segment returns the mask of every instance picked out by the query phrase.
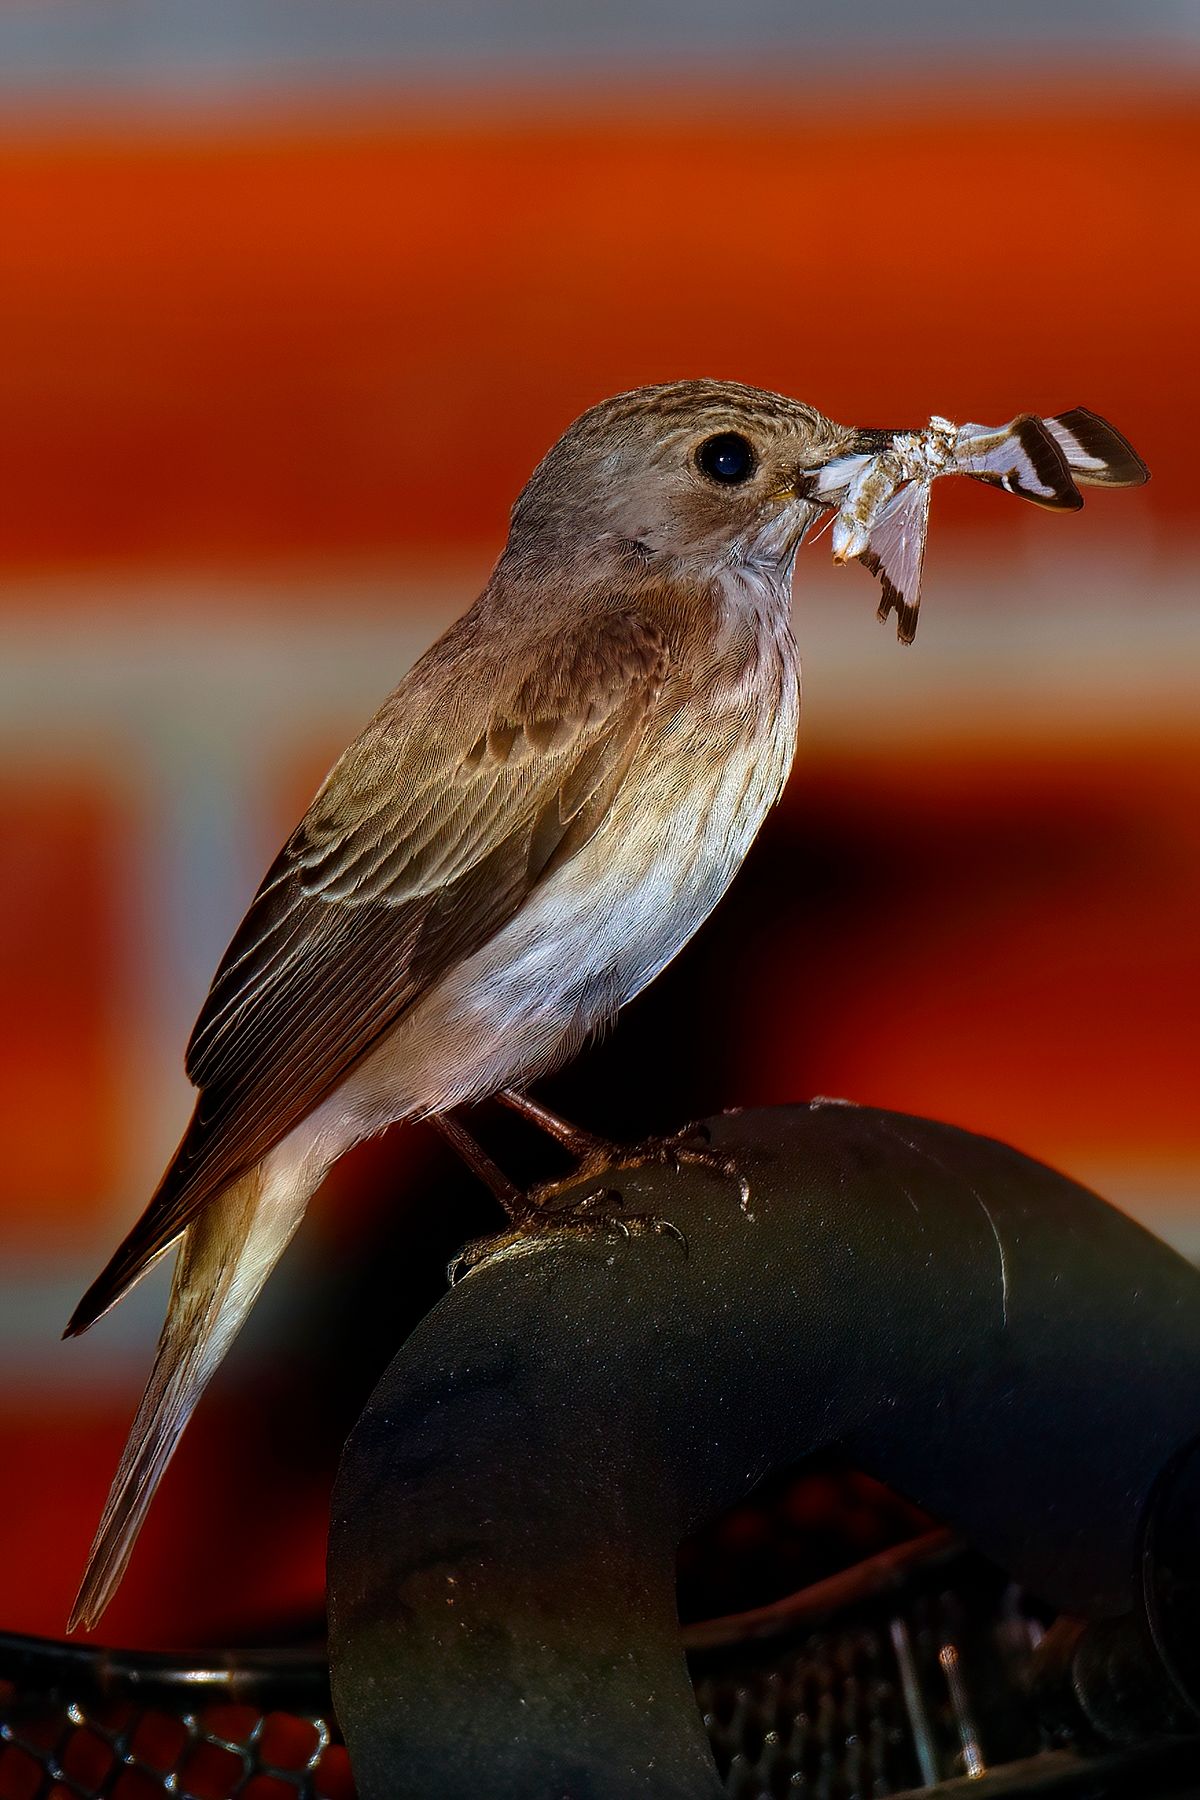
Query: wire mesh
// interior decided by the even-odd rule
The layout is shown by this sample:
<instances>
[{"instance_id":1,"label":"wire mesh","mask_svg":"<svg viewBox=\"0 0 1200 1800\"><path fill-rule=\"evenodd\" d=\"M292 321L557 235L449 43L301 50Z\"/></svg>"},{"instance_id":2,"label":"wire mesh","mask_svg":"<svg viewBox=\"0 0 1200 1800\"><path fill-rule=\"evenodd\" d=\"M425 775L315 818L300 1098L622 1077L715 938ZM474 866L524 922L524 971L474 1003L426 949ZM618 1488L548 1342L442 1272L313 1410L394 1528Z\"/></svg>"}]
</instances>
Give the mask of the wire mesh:
<instances>
[{"instance_id":1,"label":"wire mesh","mask_svg":"<svg viewBox=\"0 0 1200 1800\"><path fill-rule=\"evenodd\" d=\"M215 1704L173 1713L125 1699L88 1703L18 1697L0 1687L0 1794L7 1800L90 1800L101 1795L118 1800L152 1800L167 1794L186 1800L223 1800L227 1795L262 1800L351 1800L353 1789L346 1753L325 1716L262 1711L250 1705Z\"/></svg>"},{"instance_id":2,"label":"wire mesh","mask_svg":"<svg viewBox=\"0 0 1200 1800\"><path fill-rule=\"evenodd\" d=\"M987 1768L1037 1747L1019 1694L1040 1630L1016 1591L961 1553L912 1566L871 1593L869 1584L830 1618L814 1618L812 1606L798 1605L766 1638L730 1636L690 1652L698 1702L730 1800L775 1800L804 1793L813 1800L874 1800ZM204 1668L162 1656L126 1655L10 1636L0 1639L0 1800L156 1800L168 1794L178 1800L353 1800L352 1774L330 1709L327 1671L322 1661L261 1653L230 1656Z\"/></svg>"},{"instance_id":3,"label":"wire mesh","mask_svg":"<svg viewBox=\"0 0 1200 1800\"><path fill-rule=\"evenodd\" d=\"M989 1619L965 1618L953 1594L935 1594L879 1620L811 1633L788 1647L752 1657L744 1650L721 1669L694 1672L697 1696L721 1774L732 1800L768 1800L801 1792L815 1800L852 1800L856 1796L885 1796L921 1789L957 1776L977 1777L996 1765L1038 1748L1035 1731L1016 1701L1041 1628L1021 1611L1016 1591L1008 1590Z\"/></svg>"}]
</instances>

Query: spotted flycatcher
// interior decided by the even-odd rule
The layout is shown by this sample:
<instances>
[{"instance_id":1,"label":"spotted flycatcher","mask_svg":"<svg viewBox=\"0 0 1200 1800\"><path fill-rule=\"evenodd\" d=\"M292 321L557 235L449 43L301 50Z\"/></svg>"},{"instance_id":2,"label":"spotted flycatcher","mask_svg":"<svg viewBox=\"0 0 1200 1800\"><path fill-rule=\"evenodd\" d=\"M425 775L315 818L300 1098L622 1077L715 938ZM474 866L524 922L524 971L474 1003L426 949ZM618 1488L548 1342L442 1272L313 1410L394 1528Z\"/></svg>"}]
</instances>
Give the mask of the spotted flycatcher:
<instances>
[{"instance_id":1,"label":"spotted flycatcher","mask_svg":"<svg viewBox=\"0 0 1200 1800\"><path fill-rule=\"evenodd\" d=\"M665 967L719 902L786 780L793 757L800 705L798 660L789 621L792 566L806 530L824 508L841 509L844 554L887 559L888 496L943 469L932 450L897 452L894 436L840 427L806 404L733 383L691 380L627 393L585 412L545 457L514 506L507 545L479 600L415 665L336 765L270 870L221 964L187 1049L187 1071L199 1093L193 1118L145 1213L79 1305L67 1332L86 1330L169 1248L179 1246L168 1312L150 1376L98 1530L71 1624L95 1622L112 1596L154 1492L190 1415L334 1159L392 1122L434 1117L486 1175L490 1167L451 1111L498 1094L603 1166L607 1151L524 1095L525 1086L568 1057ZM506 1191L517 1229L536 1230L536 1207ZM1005 483L1005 449L990 445L986 477Z\"/></svg>"}]
</instances>

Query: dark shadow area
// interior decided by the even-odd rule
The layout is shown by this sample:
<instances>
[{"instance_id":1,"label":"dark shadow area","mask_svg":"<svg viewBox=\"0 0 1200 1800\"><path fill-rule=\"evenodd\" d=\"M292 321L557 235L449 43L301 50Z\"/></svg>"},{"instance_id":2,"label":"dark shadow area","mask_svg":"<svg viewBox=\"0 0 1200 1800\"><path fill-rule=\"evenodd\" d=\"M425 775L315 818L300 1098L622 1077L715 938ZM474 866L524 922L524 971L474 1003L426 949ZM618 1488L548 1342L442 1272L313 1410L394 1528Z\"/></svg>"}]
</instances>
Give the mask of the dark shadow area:
<instances>
[{"instance_id":1,"label":"dark shadow area","mask_svg":"<svg viewBox=\"0 0 1200 1800\"><path fill-rule=\"evenodd\" d=\"M930 1516L850 1464L837 1452L820 1452L791 1469L772 1471L746 1498L684 1540L678 1551L678 1601L680 1620L685 1625L769 1604L839 1573L934 1528Z\"/></svg>"}]
</instances>

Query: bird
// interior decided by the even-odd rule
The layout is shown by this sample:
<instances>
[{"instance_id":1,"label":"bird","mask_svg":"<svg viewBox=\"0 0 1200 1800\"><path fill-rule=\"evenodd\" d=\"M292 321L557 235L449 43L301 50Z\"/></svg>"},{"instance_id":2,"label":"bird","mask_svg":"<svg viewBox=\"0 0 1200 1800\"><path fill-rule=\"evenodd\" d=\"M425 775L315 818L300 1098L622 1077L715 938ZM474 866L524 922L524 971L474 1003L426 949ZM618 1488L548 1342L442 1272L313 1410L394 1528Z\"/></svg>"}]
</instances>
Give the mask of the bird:
<instances>
[{"instance_id":1,"label":"bird","mask_svg":"<svg viewBox=\"0 0 1200 1800\"><path fill-rule=\"evenodd\" d=\"M624 1152L552 1113L526 1089L574 1054L676 956L724 895L790 774L800 717L800 666L790 618L795 556L812 523L831 503L811 494L814 470L879 444L879 437L837 424L809 404L729 380L692 379L634 389L584 411L542 459L514 504L506 544L479 598L413 666L337 762L266 875L218 968L185 1053L195 1112L145 1211L78 1305L64 1335L86 1331L171 1249L177 1252L167 1313L150 1374L97 1530L68 1629L96 1623L124 1574L139 1529L184 1428L332 1163L358 1142L399 1121L433 1120L492 1185L519 1233L539 1230L539 1204L506 1182L457 1115L493 1095L550 1131L594 1171L644 1153L704 1159L705 1150L662 1139Z\"/></svg>"}]
</instances>

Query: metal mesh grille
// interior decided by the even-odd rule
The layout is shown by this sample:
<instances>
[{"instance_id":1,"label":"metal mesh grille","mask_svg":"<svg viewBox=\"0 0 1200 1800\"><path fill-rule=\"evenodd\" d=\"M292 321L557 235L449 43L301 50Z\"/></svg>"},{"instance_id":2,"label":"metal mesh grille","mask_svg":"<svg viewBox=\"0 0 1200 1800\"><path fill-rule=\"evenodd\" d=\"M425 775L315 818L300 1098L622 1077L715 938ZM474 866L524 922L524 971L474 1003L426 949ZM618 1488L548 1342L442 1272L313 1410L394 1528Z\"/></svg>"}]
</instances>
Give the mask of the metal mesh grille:
<instances>
[{"instance_id":1,"label":"metal mesh grille","mask_svg":"<svg viewBox=\"0 0 1200 1800\"><path fill-rule=\"evenodd\" d=\"M696 1693L725 1785L733 1800L774 1800L803 1793L813 1800L875 1800L961 1774L975 1774L1035 1747L1018 1687L1039 1633L1013 1590L966 1558L941 1556L872 1592L868 1586L824 1623L802 1605L762 1642L736 1635L692 1649ZM208 1670L182 1667L163 1657L115 1655L26 1639L0 1639L0 1800L158 1800L166 1794L181 1800L353 1800L348 1762L329 1711L327 1673L321 1663L251 1655Z\"/></svg>"},{"instance_id":2,"label":"metal mesh grille","mask_svg":"<svg viewBox=\"0 0 1200 1800\"><path fill-rule=\"evenodd\" d=\"M175 1714L129 1701L53 1704L15 1700L9 1683L0 1685L0 1797L10 1800L88 1800L97 1795L116 1800L156 1800L167 1794L186 1800L222 1800L229 1795L250 1800L349 1800L353 1793L347 1758L327 1719L225 1704Z\"/></svg>"},{"instance_id":3,"label":"metal mesh grille","mask_svg":"<svg viewBox=\"0 0 1200 1800\"><path fill-rule=\"evenodd\" d=\"M774 1645L768 1654L738 1647L721 1667L694 1671L696 1692L723 1779L732 1800L775 1800L801 1793L815 1800L865 1800L923 1788L952 1777L973 1776L1037 1748L1036 1738L1018 1696L1042 1627L1024 1614L1016 1590L998 1592L990 1606L964 1609L955 1593L936 1593L847 1629L814 1631L784 1649Z\"/></svg>"}]
</instances>

